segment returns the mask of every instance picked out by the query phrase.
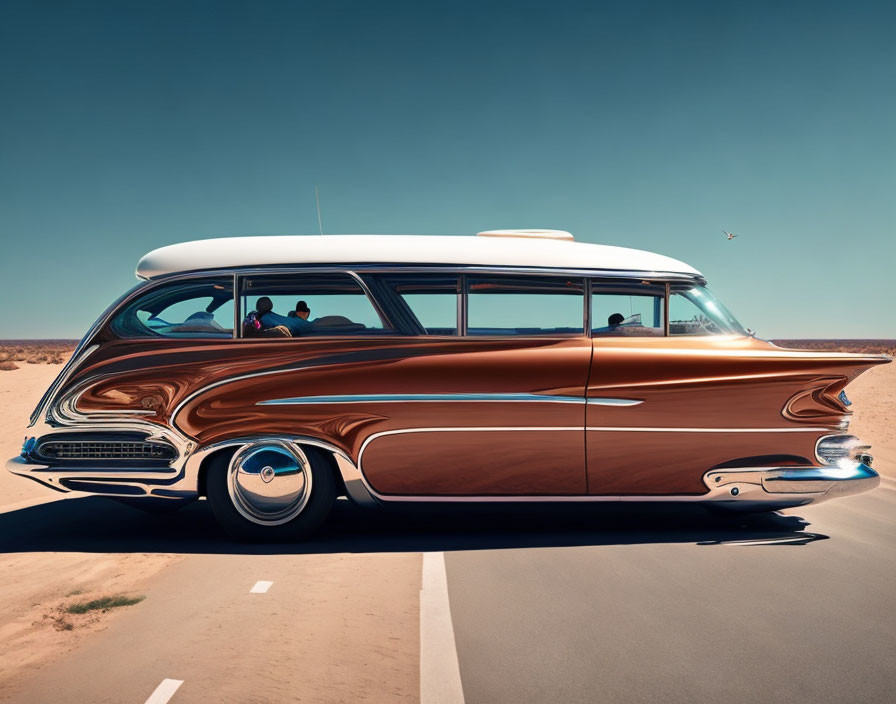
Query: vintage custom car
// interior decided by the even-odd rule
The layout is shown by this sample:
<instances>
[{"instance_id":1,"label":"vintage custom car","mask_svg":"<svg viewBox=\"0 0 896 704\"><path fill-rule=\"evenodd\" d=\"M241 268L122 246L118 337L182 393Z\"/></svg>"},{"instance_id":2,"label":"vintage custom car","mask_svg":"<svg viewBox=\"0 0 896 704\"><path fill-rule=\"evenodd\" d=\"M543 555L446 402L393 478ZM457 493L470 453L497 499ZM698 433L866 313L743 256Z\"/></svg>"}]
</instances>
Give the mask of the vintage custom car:
<instances>
[{"instance_id":1,"label":"vintage custom car","mask_svg":"<svg viewBox=\"0 0 896 704\"><path fill-rule=\"evenodd\" d=\"M170 509L204 497L226 531L250 539L302 538L320 525L340 494L361 505L406 502L693 502L734 509L777 510L864 491L879 484L866 446L846 432L851 412L844 388L863 371L890 360L887 356L788 350L756 338L711 294L701 273L680 261L645 251L577 242L567 232L525 230L484 232L477 236L318 236L224 238L170 245L146 254L136 269L141 282L110 306L91 327L32 415L21 455L8 461L8 470L57 490L108 496L151 510Z\"/></svg>"}]
</instances>

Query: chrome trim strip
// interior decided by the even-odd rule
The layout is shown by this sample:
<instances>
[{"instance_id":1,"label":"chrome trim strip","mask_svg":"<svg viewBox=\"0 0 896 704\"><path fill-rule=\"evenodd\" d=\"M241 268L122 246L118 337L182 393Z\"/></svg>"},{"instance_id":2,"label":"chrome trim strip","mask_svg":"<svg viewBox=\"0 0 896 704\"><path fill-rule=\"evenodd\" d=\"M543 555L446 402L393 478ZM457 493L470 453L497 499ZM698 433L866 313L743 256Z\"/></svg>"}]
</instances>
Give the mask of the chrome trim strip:
<instances>
[{"instance_id":1,"label":"chrome trim strip","mask_svg":"<svg viewBox=\"0 0 896 704\"><path fill-rule=\"evenodd\" d=\"M466 337L468 332L467 328L468 318L468 300L466 288L466 274L462 272L457 273L458 287L458 308L457 333L459 337Z\"/></svg>"},{"instance_id":2,"label":"chrome trim strip","mask_svg":"<svg viewBox=\"0 0 896 704\"><path fill-rule=\"evenodd\" d=\"M616 432L678 432L701 433L761 433L784 432L825 432L829 428L818 427L796 428L700 428L678 427L630 427L588 426L584 430L593 431Z\"/></svg>"},{"instance_id":3,"label":"chrome trim strip","mask_svg":"<svg viewBox=\"0 0 896 704\"><path fill-rule=\"evenodd\" d=\"M664 337L670 337L670 324L669 315L670 309L671 287L670 282L665 282L665 291L663 307L664 315Z\"/></svg>"},{"instance_id":4,"label":"chrome trim strip","mask_svg":"<svg viewBox=\"0 0 896 704\"><path fill-rule=\"evenodd\" d=\"M440 394L368 394L290 397L260 401L256 405L344 404L367 403L424 402L489 402L566 403L624 407L639 405L644 400L598 397L585 399L575 396L551 396L539 394L519 393L442 393Z\"/></svg>"},{"instance_id":5,"label":"chrome trim strip","mask_svg":"<svg viewBox=\"0 0 896 704\"><path fill-rule=\"evenodd\" d=\"M572 396L552 396L523 393L443 393L441 394L368 394L292 397L259 401L254 405L284 405L329 404L386 403L413 402L504 402L547 403L564 403L583 404L584 398Z\"/></svg>"},{"instance_id":6,"label":"chrome trim strip","mask_svg":"<svg viewBox=\"0 0 896 704\"><path fill-rule=\"evenodd\" d=\"M645 400L641 399L628 399L605 397L593 397L586 400L587 405L626 407L633 406L642 404Z\"/></svg>"},{"instance_id":7,"label":"chrome trim strip","mask_svg":"<svg viewBox=\"0 0 896 704\"><path fill-rule=\"evenodd\" d=\"M233 329L231 339L238 339L242 331L242 319L239 283L239 274L233 273L232 289L234 310L234 314Z\"/></svg>"}]
</instances>

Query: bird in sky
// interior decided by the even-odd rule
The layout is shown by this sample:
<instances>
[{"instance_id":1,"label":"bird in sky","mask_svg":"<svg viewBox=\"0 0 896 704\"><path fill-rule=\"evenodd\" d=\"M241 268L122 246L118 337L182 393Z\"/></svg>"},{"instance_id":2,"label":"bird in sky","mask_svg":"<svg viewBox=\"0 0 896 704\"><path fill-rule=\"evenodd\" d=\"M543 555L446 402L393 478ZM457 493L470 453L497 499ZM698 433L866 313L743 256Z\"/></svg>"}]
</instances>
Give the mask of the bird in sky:
<instances>
[{"instance_id":1,"label":"bird in sky","mask_svg":"<svg viewBox=\"0 0 896 704\"><path fill-rule=\"evenodd\" d=\"M722 230L722 232L726 235L728 240L732 240L736 237L738 236L738 235Z\"/></svg>"}]
</instances>

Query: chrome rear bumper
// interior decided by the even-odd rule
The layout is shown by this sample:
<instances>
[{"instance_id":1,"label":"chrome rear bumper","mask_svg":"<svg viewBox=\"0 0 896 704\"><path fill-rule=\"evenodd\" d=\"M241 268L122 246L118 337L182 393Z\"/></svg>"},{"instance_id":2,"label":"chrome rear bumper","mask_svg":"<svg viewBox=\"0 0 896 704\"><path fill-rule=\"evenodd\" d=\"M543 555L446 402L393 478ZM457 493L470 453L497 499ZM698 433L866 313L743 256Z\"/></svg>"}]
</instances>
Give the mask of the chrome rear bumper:
<instances>
[{"instance_id":1,"label":"chrome rear bumper","mask_svg":"<svg viewBox=\"0 0 896 704\"><path fill-rule=\"evenodd\" d=\"M877 487L880 483L880 477L870 466L856 461L839 465L804 467L739 468L709 471L703 478L710 491L703 499L736 503L751 502L776 502L800 505L861 493Z\"/></svg>"}]
</instances>

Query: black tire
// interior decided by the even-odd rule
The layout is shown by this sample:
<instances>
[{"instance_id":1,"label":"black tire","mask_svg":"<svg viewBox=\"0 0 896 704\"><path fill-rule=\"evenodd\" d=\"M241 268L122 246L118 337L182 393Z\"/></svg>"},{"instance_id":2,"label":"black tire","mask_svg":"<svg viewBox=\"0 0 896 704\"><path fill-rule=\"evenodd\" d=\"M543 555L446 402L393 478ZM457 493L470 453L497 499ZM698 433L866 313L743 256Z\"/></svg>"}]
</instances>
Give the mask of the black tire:
<instances>
[{"instance_id":1,"label":"black tire","mask_svg":"<svg viewBox=\"0 0 896 704\"><path fill-rule=\"evenodd\" d=\"M233 453L224 453L211 458L207 476L207 496L216 519L223 529L233 538L252 541L292 541L302 539L310 535L323 523L333 506L337 497L337 485L332 466L321 450L303 445L301 449L307 458L312 479L310 496L301 513L288 522L278 525L261 525L246 518L235 507L228 488L228 470Z\"/></svg>"}]
</instances>

